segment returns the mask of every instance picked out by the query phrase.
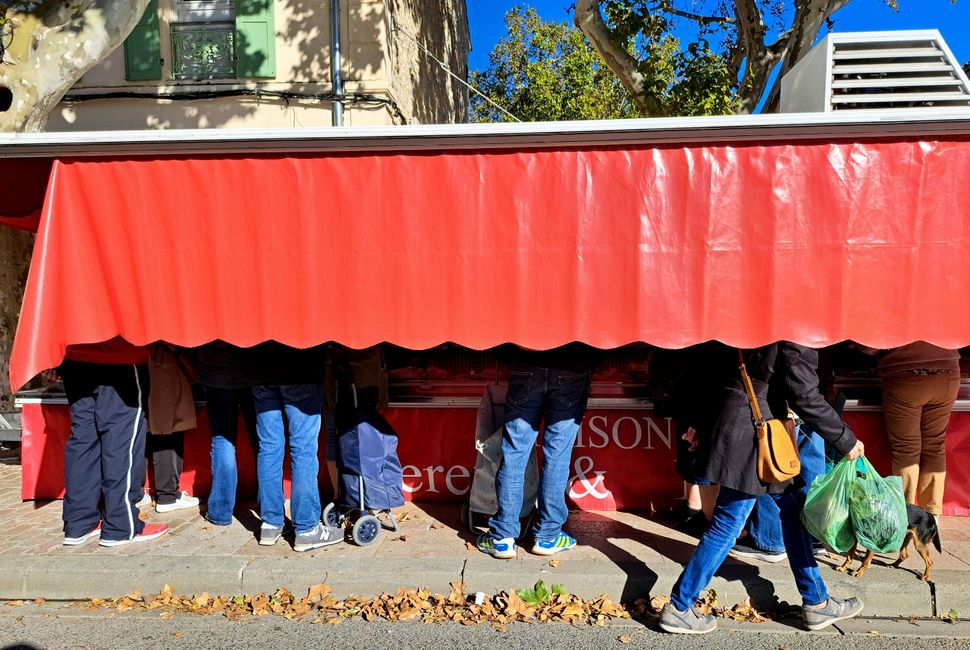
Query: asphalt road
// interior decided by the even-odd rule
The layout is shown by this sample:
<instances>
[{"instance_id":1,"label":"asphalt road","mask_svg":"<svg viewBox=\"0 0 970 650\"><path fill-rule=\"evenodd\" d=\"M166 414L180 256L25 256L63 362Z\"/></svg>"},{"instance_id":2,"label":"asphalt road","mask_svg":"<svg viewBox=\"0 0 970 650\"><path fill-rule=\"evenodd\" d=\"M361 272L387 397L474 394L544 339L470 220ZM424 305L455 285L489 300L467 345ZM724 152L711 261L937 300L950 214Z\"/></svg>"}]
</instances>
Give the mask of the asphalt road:
<instances>
[{"instance_id":1,"label":"asphalt road","mask_svg":"<svg viewBox=\"0 0 970 650\"><path fill-rule=\"evenodd\" d=\"M920 621L918 625L878 620L860 620L850 629L811 634L784 627L728 623L711 635L692 637L666 635L628 620L603 627L576 627L564 624L514 624L502 633L486 625L472 627L455 624L390 623L385 621L348 620L339 625L312 624L308 621L291 621L271 616L239 622L216 616L181 614L164 621L156 613L89 613L55 603L40 607L26 607L0 614L0 647L49 649L100 648L174 649L275 648L419 649L432 648L452 650L493 648L521 650L645 648L743 650L820 650L835 649L870 650L914 648L970 650L970 623L949 624L933 621Z\"/></svg>"}]
</instances>

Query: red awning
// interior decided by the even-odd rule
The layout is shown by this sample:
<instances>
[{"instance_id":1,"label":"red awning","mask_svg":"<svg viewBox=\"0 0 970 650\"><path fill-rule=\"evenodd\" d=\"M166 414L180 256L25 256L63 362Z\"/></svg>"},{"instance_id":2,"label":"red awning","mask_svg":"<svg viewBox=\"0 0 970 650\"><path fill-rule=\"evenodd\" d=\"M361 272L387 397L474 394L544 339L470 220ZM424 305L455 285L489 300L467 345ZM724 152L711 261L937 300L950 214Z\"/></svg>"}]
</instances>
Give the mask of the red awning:
<instances>
[{"instance_id":1,"label":"red awning","mask_svg":"<svg viewBox=\"0 0 970 650\"><path fill-rule=\"evenodd\" d=\"M17 158L15 159L0 159L0 174L5 190L0 201L0 226L6 226L29 231L37 231L40 214L53 161L48 158Z\"/></svg>"},{"instance_id":2,"label":"red awning","mask_svg":"<svg viewBox=\"0 0 970 650\"><path fill-rule=\"evenodd\" d=\"M413 349L450 341L478 349L509 341L538 349L578 340L609 349L635 340L676 348L710 339L751 347L783 338L817 346L851 338L881 348L921 338L950 348L970 344L970 140L956 137L942 140L603 147L477 152L273 155L85 160L55 163L42 217L11 366L11 384L21 386L38 372L60 362L67 344L103 341L118 335L139 344L161 339L188 346L219 338L245 346L271 338L298 347L333 340L358 348L386 340Z\"/></svg>"}]
</instances>

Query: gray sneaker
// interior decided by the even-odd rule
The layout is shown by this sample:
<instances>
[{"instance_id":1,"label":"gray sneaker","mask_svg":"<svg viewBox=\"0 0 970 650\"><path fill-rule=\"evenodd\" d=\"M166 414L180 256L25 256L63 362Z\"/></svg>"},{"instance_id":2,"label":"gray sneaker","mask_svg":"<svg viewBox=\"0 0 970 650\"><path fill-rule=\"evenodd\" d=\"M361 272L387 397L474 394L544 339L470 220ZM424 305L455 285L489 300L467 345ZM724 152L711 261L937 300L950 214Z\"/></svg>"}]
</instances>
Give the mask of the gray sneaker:
<instances>
[{"instance_id":1,"label":"gray sneaker","mask_svg":"<svg viewBox=\"0 0 970 650\"><path fill-rule=\"evenodd\" d=\"M738 542L732 547L731 552L734 556L749 559L755 559L771 563L776 563L787 559L787 553L783 551L779 552L767 551L744 543Z\"/></svg>"},{"instance_id":2,"label":"gray sneaker","mask_svg":"<svg viewBox=\"0 0 970 650\"><path fill-rule=\"evenodd\" d=\"M855 617L862 612L864 605L862 601L854 597L843 600L830 597L824 607L817 609L803 606L802 611L806 627L812 631L820 630L837 622Z\"/></svg>"},{"instance_id":3,"label":"gray sneaker","mask_svg":"<svg viewBox=\"0 0 970 650\"><path fill-rule=\"evenodd\" d=\"M306 533L297 533L295 543L294 550L298 552L303 552L326 546L336 544L344 541L344 530L341 528L335 528L320 523L312 530Z\"/></svg>"},{"instance_id":4,"label":"gray sneaker","mask_svg":"<svg viewBox=\"0 0 970 650\"><path fill-rule=\"evenodd\" d=\"M704 634L716 630L717 624L714 616L702 614L694 606L685 612L678 611L671 603L667 603L662 610L659 627L668 633L681 634Z\"/></svg>"},{"instance_id":5,"label":"gray sneaker","mask_svg":"<svg viewBox=\"0 0 970 650\"><path fill-rule=\"evenodd\" d=\"M259 536L259 545L268 546L275 545L284 533L288 531L288 527L285 522L282 526L274 526L268 523L263 522L260 529Z\"/></svg>"}]
</instances>

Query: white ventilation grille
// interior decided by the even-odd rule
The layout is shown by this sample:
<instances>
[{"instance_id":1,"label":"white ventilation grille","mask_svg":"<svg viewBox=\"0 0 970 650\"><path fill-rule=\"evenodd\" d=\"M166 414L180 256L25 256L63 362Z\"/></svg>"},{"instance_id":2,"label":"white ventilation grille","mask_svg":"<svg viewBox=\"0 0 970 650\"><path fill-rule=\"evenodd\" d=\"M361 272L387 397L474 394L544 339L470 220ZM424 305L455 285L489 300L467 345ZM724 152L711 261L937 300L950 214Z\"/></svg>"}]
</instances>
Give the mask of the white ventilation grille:
<instances>
[{"instance_id":1,"label":"white ventilation grille","mask_svg":"<svg viewBox=\"0 0 970 650\"><path fill-rule=\"evenodd\" d=\"M946 108L970 107L970 83L937 30L924 31L830 34L792 69L782 80L782 112L840 111L865 109Z\"/></svg>"}]
</instances>

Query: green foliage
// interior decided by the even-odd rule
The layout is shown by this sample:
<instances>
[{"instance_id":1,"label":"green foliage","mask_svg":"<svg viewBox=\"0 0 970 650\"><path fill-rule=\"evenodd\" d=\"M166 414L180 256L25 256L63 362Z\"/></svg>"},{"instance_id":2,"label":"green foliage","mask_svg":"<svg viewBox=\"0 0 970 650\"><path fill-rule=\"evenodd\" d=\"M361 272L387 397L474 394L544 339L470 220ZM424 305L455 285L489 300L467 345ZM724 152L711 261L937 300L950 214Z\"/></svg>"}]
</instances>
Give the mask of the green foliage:
<instances>
[{"instance_id":1,"label":"green foliage","mask_svg":"<svg viewBox=\"0 0 970 650\"><path fill-rule=\"evenodd\" d=\"M493 101L523 121L543 121L629 118L641 115L623 86L578 29L564 22L544 22L532 7L520 6L508 12L505 17L508 34L492 50L487 70L471 72L472 83ZM684 47L672 33L672 22L663 16L645 11L645 3L632 0L609 0L606 4L606 15L625 49L638 60L638 71L647 79L647 94L657 98L660 107L654 115L706 115L730 113L734 109L736 97L724 59L702 38ZM471 103L473 120L481 122L508 121L512 120L481 97L473 95Z\"/></svg>"},{"instance_id":2,"label":"green foliage","mask_svg":"<svg viewBox=\"0 0 970 650\"><path fill-rule=\"evenodd\" d=\"M471 83L492 100L523 121L544 121L624 118L637 116L637 112L617 79L577 29L564 22L546 22L541 20L534 9L520 6L509 11L505 17L508 35L500 40L490 54L490 62L487 70L471 72ZM480 122L512 121L509 117L479 96L472 95L471 105L473 120Z\"/></svg>"},{"instance_id":3,"label":"green foliage","mask_svg":"<svg viewBox=\"0 0 970 650\"><path fill-rule=\"evenodd\" d=\"M552 584L551 587L547 587L543 580L539 580L533 588L529 588L516 590L516 594L527 604L533 607L539 607L551 601L553 596L567 593L561 584Z\"/></svg>"},{"instance_id":4,"label":"green foliage","mask_svg":"<svg viewBox=\"0 0 970 650\"><path fill-rule=\"evenodd\" d=\"M645 112L651 115L710 115L752 111L764 93L772 89L768 81L776 63L754 65L744 56L745 32L771 50L773 41L784 34L800 34L806 25L793 25L800 0L753 0L759 24L744 24L748 18L736 14L738 3L727 0L693 0L689 2L675 2L671 0L601 0L602 15L610 31L613 43L633 55L637 72L645 78ZM897 0L881 0L892 10L898 10ZM832 0L832 9L824 8L825 16L837 6Z\"/></svg>"}]
</instances>

